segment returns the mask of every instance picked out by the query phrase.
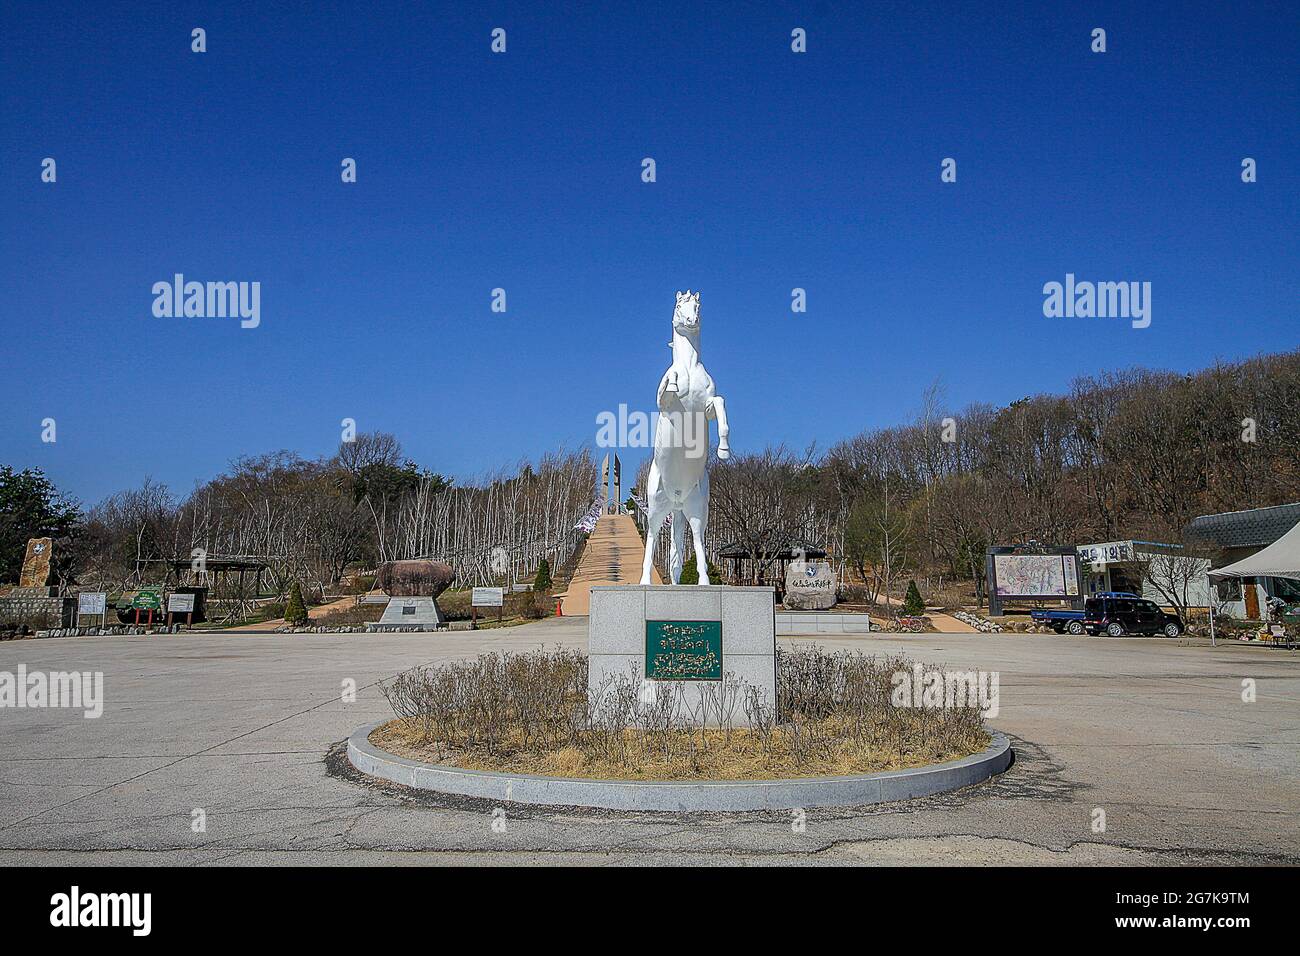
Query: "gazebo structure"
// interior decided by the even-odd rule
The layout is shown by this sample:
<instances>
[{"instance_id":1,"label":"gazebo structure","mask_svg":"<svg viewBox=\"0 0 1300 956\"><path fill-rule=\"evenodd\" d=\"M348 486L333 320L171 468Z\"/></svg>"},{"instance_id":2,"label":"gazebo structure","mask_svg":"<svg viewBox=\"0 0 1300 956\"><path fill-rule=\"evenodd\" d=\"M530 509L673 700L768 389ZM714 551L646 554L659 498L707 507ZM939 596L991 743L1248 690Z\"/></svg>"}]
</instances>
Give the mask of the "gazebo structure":
<instances>
[{"instance_id":1,"label":"gazebo structure","mask_svg":"<svg viewBox=\"0 0 1300 956\"><path fill-rule=\"evenodd\" d=\"M174 575L177 586L216 588L227 583L231 574L237 575L238 584L237 593L241 595L246 594L246 575L254 575L254 596L260 595L262 590L262 575L270 567L267 561L248 556L238 556L220 557L208 556L200 562L184 559L168 560L169 582Z\"/></svg>"},{"instance_id":2,"label":"gazebo structure","mask_svg":"<svg viewBox=\"0 0 1300 956\"><path fill-rule=\"evenodd\" d=\"M806 542L795 541L787 546L772 550L749 548L736 541L723 546L717 553L719 559L726 562L728 582L733 584L754 581L760 584L770 584L776 587L778 604L784 597L787 564L794 560L819 560L827 557L827 552L821 548ZM774 573L775 580L768 580L769 571Z\"/></svg>"}]
</instances>

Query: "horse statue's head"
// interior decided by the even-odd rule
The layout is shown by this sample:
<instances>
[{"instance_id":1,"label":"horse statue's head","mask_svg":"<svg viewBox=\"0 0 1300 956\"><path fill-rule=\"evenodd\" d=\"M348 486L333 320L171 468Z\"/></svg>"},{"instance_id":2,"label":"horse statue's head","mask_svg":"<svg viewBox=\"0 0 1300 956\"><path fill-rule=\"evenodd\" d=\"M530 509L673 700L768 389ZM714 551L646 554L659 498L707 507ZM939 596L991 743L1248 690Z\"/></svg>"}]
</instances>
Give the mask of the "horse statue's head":
<instances>
[{"instance_id":1,"label":"horse statue's head","mask_svg":"<svg viewBox=\"0 0 1300 956\"><path fill-rule=\"evenodd\" d=\"M676 303L673 318L673 327L675 332L693 336L698 335L700 326L700 293L688 290L684 292L678 291L676 295Z\"/></svg>"}]
</instances>

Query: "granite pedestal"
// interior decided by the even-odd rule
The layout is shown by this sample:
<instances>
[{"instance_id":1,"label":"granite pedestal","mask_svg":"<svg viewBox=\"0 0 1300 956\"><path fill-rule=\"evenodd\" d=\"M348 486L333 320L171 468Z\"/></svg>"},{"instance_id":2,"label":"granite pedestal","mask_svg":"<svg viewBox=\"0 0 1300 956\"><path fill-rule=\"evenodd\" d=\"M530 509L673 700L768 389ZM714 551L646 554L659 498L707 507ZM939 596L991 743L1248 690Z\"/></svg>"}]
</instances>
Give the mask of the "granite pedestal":
<instances>
[{"instance_id":1,"label":"granite pedestal","mask_svg":"<svg viewBox=\"0 0 1300 956\"><path fill-rule=\"evenodd\" d=\"M366 627L368 631L430 631L442 629L446 626L434 599L430 597L392 597L378 622L367 623Z\"/></svg>"},{"instance_id":2,"label":"granite pedestal","mask_svg":"<svg viewBox=\"0 0 1300 956\"><path fill-rule=\"evenodd\" d=\"M683 585L615 585L592 587L588 628L589 654L589 689L598 691L611 675L627 675L641 690L642 682L681 681L685 691L684 716L697 706L706 686L719 687L725 674L756 688L765 706L775 712L776 697L774 588L770 587L747 587ZM732 713L733 726L748 726L742 697Z\"/></svg>"}]
</instances>

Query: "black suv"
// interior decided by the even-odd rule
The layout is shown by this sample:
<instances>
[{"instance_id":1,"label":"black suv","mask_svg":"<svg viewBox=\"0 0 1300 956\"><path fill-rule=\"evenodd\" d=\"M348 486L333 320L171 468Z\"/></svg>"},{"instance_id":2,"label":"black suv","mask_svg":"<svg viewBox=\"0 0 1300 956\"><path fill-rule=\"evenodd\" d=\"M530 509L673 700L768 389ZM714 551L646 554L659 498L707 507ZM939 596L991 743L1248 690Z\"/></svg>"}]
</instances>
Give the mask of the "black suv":
<instances>
[{"instance_id":1,"label":"black suv","mask_svg":"<svg viewBox=\"0 0 1300 956\"><path fill-rule=\"evenodd\" d=\"M1083 625L1089 634L1105 633L1113 637L1129 634L1162 634L1167 637L1177 637L1183 632L1183 625L1179 617L1164 612L1154 602L1140 598L1136 595L1114 593L1088 598L1085 603Z\"/></svg>"}]
</instances>

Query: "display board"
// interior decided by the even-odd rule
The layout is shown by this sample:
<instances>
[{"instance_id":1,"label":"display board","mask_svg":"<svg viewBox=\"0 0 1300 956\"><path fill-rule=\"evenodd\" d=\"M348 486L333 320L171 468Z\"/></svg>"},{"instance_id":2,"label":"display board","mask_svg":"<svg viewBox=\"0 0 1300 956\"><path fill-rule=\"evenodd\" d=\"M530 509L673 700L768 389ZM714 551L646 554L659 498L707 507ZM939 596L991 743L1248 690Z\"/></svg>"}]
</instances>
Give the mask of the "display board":
<instances>
[{"instance_id":1,"label":"display board","mask_svg":"<svg viewBox=\"0 0 1300 956\"><path fill-rule=\"evenodd\" d=\"M195 605L195 595L192 593L173 593L168 595L167 607L168 613L193 613Z\"/></svg>"},{"instance_id":2,"label":"display board","mask_svg":"<svg viewBox=\"0 0 1300 956\"><path fill-rule=\"evenodd\" d=\"M131 602L131 608L138 610L161 610L162 603L159 591L152 589L145 589L137 592Z\"/></svg>"},{"instance_id":3,"label":"display board","mask_svg":"<svg viewBox=\"0 0 1300 956\"><path fill-rule=\"evenodd\" d=\"M994 554L993 559L997 594L1002 597L1033 598L1067 598L1079 595L1077 556L1072 554L1023 555L1009 554Z\"/></svg>"}]
</instances>

